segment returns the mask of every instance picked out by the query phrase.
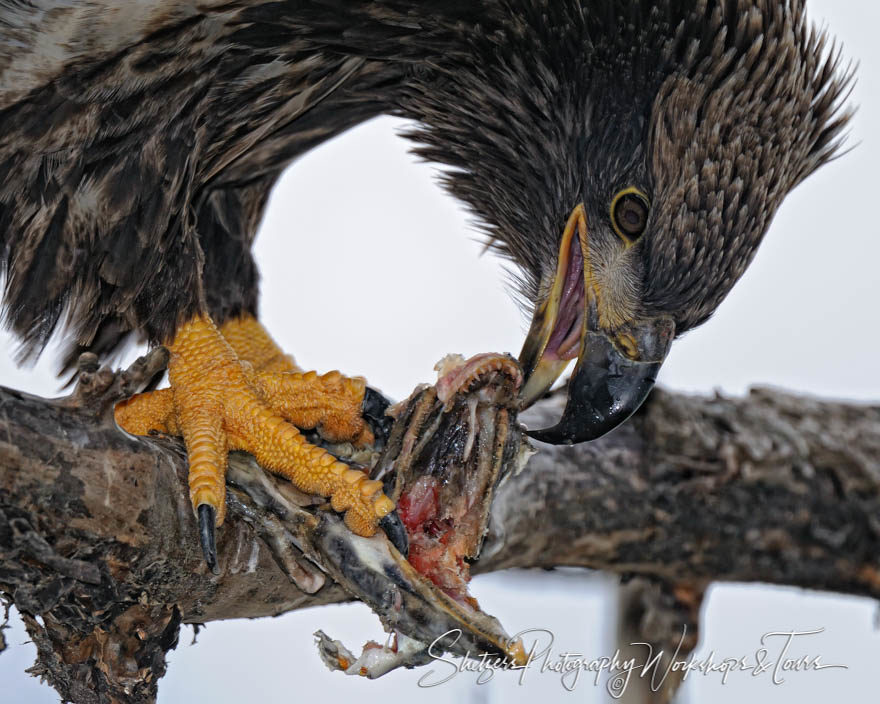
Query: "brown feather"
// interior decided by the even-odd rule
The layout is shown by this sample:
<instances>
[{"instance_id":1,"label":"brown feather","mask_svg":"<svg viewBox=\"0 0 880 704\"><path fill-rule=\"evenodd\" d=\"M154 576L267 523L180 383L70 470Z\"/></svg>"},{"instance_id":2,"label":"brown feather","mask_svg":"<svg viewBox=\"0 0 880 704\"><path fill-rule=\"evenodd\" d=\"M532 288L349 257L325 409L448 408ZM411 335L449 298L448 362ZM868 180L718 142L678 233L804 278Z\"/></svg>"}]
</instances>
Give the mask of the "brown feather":
<instances>
[{"instance_id":1,"label":"brown feather","mask_svg":"<svg viewBox=\"0 0 880 704\"><path fill-rule=\"evenodd\" d=\"M184 318L203 310L219 319L256 308L258 275L249 251L270 189L281 171L303 152L362 121L384 112L413 118L418 153L447 167L444 185L472 209L493 248L518 264L522 299L534 307L555 261L562 225L574 204L584 200L600 236L613 190L635 180L651 190L654 206L648 231L618 274L645 314L672 312L681 332L708 317L745 269L784 195L837 152L848 113L839 108L850 77L825 39L806 22L803 0L657 0L654 4L595 0L438 1L360 0L72 2L0 0L0 265L5 271L3 319L22 337L25 354L39 352L61 320L69 328L74 347L109 354L133 331L155 342L167 340Z\"/></svg>"}]
</instances>

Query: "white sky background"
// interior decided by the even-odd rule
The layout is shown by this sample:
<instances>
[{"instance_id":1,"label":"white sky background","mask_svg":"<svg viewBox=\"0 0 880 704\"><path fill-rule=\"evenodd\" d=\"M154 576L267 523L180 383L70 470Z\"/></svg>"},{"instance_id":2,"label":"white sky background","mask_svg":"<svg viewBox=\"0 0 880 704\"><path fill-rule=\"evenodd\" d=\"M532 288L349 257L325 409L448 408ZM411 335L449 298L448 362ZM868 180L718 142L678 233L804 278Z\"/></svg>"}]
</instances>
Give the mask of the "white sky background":
<instances>
[{"instance_id":1,"label":"white sky background","mask_svg":"<svg viewBox=\"0 0 880 704\"><path fill-rule=\"evenodd\" d=\"M502 269L496 259L482 256L463 210L437 187L432 167L414 162L395 133L402 123L379 118L310 153L285 174L273 196L255 251L263 274L262 319L283 346L305 366L362 374L392 397L404 397L416 383L433 379L432 365L447 352L518 351L527 325L504 290ZM838 398L880 401L878 301L880 297L880 218L877 214L880 116L880 52L876 45L880 3L810 0L811 13L843 42L846 56L861 62L853 101L860 106L852 131L853 152L814 175L786 200L752 266L712 320L676 343L661 375L661 384L678 391L742 393L751 385L768 384ZM351 696L364 703L411 696L433 701L607 701L600 688L583 679L572 696L552 674L534 674L520 688L512 675L498 675L490 685L478 687L467 673L436 689L418 690L416 682L427 670L398 672L372 683L328 672L318 659L310 634L321 627L356 651L367 638L382 639L381 625L364 606L354 605L309 610L274 619L209 624L193 647L185 629L160 688L159 702L210 701L216 704L255 700L269 704ZM718 677L695 679L684 687L683 702L791 702L862 701L875 691L880 638L874 624L877 609L870 601L755 586L714 587L705 606L700 653L734 657L754 653L765 631L826 628L792 653L821 655L825 662L846 664L850 669L794 674L781 686L773 686L766 677L734 676L722 687ZM537 627L553 629L558 649L598 656L612 653L608 582L580 571L560 572L508 573L476 578L472 589L485 609L499 617L510 632ZM35 658L18 621L6 634L10 649L0 655L0 702L56 702L57 694L22 672ZM55 396L54 361L47 354L34 369L17 370L11 360L14 343L0 336L0 384Z\"/></svg>"}]
</instances>

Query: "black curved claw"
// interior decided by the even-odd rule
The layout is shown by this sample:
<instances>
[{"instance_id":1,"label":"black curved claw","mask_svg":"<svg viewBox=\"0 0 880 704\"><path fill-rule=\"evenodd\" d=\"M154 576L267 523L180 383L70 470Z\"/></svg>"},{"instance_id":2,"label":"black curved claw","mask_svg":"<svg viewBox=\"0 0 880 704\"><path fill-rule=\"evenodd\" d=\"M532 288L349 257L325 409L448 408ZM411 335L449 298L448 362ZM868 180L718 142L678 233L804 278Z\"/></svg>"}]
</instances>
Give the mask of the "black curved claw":
<instances>
[{"instance_id":1,"label":"black curved claw","mask_svg":"<svg viewBox=\"0 0 880 704\"><path fill-rule=\"evenodd\" d=\"M212 573L216 575L220 573L217 563L217 558L215 538L215 527L216 513L214 508L207 504L201 504L198 508L198 516L200 541L204 557L207 564Z\"/></svg>"},{"instance_id":2,"label":"black curved claw","mask_svg":"<svg viewBox=\"0 0 880 704\"><path fill-rule=\"evenodd\" d=\"M365 391L364 398L362 405L362 415L368 422L376 437L377 444L384 445L390 435L394 420L385 413L387 409L391 404L381 393L371 387L367 387Z\"/></svg>"},{"instance_id":3,"label":"black curved claw","mask_svg":"<svg viewBox=\"0 0 880 704\"><path fill-rule=\"evenodd\" d=\"M391 542L395 547L404 557L408 557L408 549L409 545L407 532L395 509L385 516L379 521L379 525L386 534Z\"/></svg>"}]
</instances>

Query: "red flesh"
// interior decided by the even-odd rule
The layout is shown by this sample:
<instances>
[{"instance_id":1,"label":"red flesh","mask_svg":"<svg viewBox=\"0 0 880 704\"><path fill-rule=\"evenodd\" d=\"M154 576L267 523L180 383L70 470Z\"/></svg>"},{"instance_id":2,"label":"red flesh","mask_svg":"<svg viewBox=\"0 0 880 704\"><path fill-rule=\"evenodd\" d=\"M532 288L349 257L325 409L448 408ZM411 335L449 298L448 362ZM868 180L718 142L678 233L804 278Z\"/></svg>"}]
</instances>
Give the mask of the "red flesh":
<instances>
[{"instance_id":1,"label":"red flesh","mask_svg":"<svg viewBox=\"0 0 880 704\"><path fill-rule=\"evenodd\" d=\"M402 494L398 503L398 513L409 534L409 561L412 566L450 596L458 601L476 607L476 602L466 593L466 585L470 578L468 567L462 556L463 540L456 541L456 530L452 518L439 518L439 481L431 477L420 477L408 491Z\"/></svg>"}]
</instances>

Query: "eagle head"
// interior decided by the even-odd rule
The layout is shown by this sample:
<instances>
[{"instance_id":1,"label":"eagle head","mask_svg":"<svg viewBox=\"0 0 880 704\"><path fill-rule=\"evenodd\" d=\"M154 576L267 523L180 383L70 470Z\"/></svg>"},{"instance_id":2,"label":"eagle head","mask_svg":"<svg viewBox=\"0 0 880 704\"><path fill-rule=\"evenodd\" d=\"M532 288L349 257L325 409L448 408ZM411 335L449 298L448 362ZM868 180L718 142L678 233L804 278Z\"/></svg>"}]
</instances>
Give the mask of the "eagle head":
<instances>
[{"instance_id":1,"label":"eagle head","mask_svg":"<svg viewBox=\"0 0 880 704\"><path fill-rule=\"evenodd\" d=\"M577 442L598 437L626 419L646 398L674 337L706 321L744 272L785 194L838 151L849 112L840 108L852 74L840 68L840 56L806 19L802 0L733 0L639 3L563 1L532 4L463 34L461 51L452 51L410 88L407 113L419 121L412 135L424 157L451 166L442 177L447 188L470 207L486 233L490 246L514 262L519 295L531 314L531 326L520 356L527 380L522 394L525 407L545 392L572 358L578 360L570 381L566 408L557 425L531 434L548 442Z\"/></svg>"}]
</instances>

